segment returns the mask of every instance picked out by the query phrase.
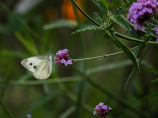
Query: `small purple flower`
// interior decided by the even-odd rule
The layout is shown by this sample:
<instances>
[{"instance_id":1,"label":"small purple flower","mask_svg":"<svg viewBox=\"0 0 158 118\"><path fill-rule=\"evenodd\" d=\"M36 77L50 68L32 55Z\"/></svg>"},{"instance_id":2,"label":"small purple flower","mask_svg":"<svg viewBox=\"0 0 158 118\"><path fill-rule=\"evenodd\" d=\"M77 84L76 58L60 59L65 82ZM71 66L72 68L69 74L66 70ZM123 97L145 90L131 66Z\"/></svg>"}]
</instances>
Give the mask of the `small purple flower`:
<instances>
[{"instance_id":1,"label":"small purple flower","mask_svg":"<svg viewBox=\"0 0 158 118\"><path fill-rule=\"evenodd\" d=\"M101 117L106 118L106 115L110 109L111 110L113 109L111 108L106 105L103 104L105 103L100 102L99 105L98 105L94 108L95 110L94 109L93 115L99 115Z\"/></svg>"},{"instance_id":2,"label":"small purple flower","mask_svg":"<svg viewBox=\"0 0 158 118\"><path fill-rule=\"evenodd\" d=\"M158 42L158 39L155 41Z\"/></svg>"},{"instance_id":3,"label":"small purple flower","mask_svg":"<svg viewBox=\"0 0 158 118\"><path fill-rule=\"evenodd\" d=\"M27 118L32 118L31 114L27 114Z\"/></svg>"},{"instance_id":4,"label":"small purple flower","mask_svg":"<svg viewBox=\"0 0 158 118\"><path fill-rule=\"evenodd\" d=\"M127 19L132 23L134 23L134 26L135 30L139 29L139 28L144 31L145 29L145 28L143 23L151 18L151 17L155 14L153 13L158 14L158 10L157 9L158 5L158 1L156 0L137 0L137 2L134 2L129 9L129 14L127 15Z\"/></svg>"},{"instance_id":5,"label":"small purple flower","mask_svg":"<svg viewBox=\"0 0 158 118\"><path fill-rule=\"evenodd\" d=\"M155 30L155 34L158 35L158 27L154 27L153 29Z\"/></svg>"},{"instance_id":6,"label":"small purple flower","mask_svg":"<svg viewBox=\"0 0 158 118\"><path fill-rule=\"evenodd\" d=\"M68 66L66 65L71 64L72 64L72 59L71 61L68 54L68 50L66 49L62 49L64 50L59 50L56 54L55 59L54 57L55 63L60 63L62 65Z\"/></svg>"}]
</instances>

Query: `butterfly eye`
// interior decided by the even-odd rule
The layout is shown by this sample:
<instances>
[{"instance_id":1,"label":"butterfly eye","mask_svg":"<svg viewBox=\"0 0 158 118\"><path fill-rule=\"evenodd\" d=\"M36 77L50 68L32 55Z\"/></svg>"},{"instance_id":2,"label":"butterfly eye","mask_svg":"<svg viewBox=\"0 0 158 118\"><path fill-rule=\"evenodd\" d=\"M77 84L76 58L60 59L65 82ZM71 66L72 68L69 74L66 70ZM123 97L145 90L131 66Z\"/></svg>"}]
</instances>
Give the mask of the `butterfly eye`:
<instances>
[{"instance_id":1,"label":"butterfly eye","mask_svg":"<svg viewBox=\"0 0 158 118\"><path fill-rule=\"evenodd\" d=\"M36 66L33 67L36 68Z\"/></svg>"},{"instance_id":2,"label":"butterfly eye","mask_svg":"<svg viewBox=\"0 0 158 118\"><path fill-rule=\"evenodd\" d=\"M29 64L32 65L32 63Z\"/></svg>"}]
</instances>

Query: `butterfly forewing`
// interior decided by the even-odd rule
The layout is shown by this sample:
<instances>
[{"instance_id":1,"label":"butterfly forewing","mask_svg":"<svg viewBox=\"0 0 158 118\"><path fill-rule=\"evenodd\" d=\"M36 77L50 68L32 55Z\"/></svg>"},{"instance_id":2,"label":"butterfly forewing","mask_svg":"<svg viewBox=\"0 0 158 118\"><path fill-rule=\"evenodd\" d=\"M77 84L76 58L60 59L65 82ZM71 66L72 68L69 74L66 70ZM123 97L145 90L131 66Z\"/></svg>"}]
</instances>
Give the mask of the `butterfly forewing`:
<instances>
[{"instance_id":1,"label":"butterfly forewing","mask_svg":"<svg viewBox=\"0 0 158 118\"><path fill-rule=\"evenodd\" d=\"M32 57L25 59L22 61L21 62L22 65L27 69L32 72L34 72L36 67L37 67L37 66L42 60L46 58L45 56L35 56L33 57Z\"/></svg>"},{"instance_id":2,"label":"butterfly forewing","mask_svg":"<svg viewBox=\"0 0 158 118\"><path fill-rule=\"evenodd\" d=\"M37 66L33 74L35 78L40 79L45 79L49 77L51 73L52 69L52 60L46 59L45 59L41 61Z\"/></svg>"}]
</instances>

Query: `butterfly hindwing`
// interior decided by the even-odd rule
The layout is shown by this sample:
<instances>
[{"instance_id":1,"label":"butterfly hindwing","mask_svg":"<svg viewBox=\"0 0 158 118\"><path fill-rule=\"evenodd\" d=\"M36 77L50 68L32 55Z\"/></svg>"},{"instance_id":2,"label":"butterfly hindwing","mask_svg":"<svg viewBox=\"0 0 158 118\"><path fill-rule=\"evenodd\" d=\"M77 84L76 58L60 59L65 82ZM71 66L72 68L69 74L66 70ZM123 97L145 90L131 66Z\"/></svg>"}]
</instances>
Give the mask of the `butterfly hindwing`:
<instances>
[{"instance_id":1,"label":"butterfly hindwing","mask_svg":"<svg viewBox=\"0 0 158 118\"><path fill-rule=\"evenodd\" d=\"M49 77L51 73L52 69L52 60L45 59L39 63L36 68L33 74L35 78L40 79L45 79Z\"/></svg>"},{"instance_id":2,"label":"butterfly hindwing","mask_svg":"<svg viewBox=\"0 0 158 118\"><path fill-rule=\"evenodd\" d=\"M21 62L22 65L27 69L32 72L34 72L36 67L37 67L37 66L42 60L46 58L45 56L35 56L33 57L32 57L25 59L22 61Z\"/></svg>"}]
</instances>

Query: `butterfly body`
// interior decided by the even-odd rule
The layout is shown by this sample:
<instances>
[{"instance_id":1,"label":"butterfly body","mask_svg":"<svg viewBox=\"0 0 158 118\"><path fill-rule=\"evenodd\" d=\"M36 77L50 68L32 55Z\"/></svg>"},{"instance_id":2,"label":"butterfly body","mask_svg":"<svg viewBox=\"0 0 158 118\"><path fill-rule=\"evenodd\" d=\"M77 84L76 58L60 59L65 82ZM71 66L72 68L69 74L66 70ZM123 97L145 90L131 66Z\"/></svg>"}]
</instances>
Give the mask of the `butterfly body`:
<instances>
[{"instance_id":1,"label":"butterfly body","mask_svg":"<svg viewBox=\"0 0 158 118\"><path fill-rule=\"evenodd\" d=\"M51 73L52 69L52 59L51 55L46 56L42 56L42 55L40 56L36 56L25 59L21 61L21 64L27 69L32 72L35 78L40 79L45 79L49 77Z\"/></svg>"}]
</instances>

